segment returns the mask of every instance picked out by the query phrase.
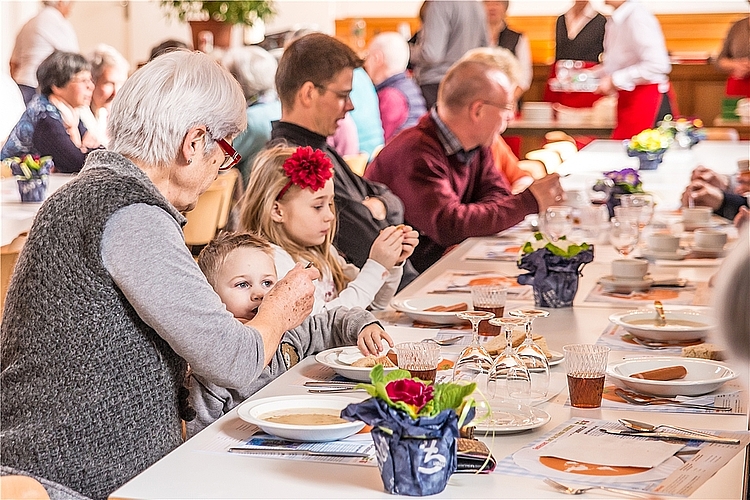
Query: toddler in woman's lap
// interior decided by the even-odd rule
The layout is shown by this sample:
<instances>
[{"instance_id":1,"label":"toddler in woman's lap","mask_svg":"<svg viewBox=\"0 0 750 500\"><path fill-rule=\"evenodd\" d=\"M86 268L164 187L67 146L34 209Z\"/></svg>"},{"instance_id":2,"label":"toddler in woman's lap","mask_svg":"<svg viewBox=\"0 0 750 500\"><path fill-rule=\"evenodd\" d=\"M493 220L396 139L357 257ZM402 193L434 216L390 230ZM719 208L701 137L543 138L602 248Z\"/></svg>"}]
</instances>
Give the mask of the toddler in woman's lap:
<instances>
[{"instance_id":1,"label":"toddler in woman's lap","mask_svg":"<svg viewBox=\"0 0 750 500\"><path fill-rule=\"evenodd\" d=\"M189 401L198 416L187 424L187 436L192 436L216 420L295 365L303 358L329 348L356 344L363 353L379 355L383 350L381 344L384 339L392 347L393 342L371 313L356 307L351 308L337 307L310 316L298 327L288 331L284 334L273 358L252 385L241 388L225 388L206 382L199 373L191 373ZM198 258L200 268L229 311L239 320L247 321L254 317L266 293L275 285L277 278L271 246L263 238L247 233L223 233L205 247Z\"/></svg>"}]
</instances>

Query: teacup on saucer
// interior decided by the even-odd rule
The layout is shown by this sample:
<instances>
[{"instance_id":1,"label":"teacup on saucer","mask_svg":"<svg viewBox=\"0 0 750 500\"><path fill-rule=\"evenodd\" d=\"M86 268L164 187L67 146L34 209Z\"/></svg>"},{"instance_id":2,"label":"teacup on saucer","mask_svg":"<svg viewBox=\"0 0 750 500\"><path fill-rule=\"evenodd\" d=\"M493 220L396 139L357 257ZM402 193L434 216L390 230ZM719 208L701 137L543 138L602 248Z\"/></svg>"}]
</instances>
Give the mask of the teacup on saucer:
<instances>
[{"instance_id":1,"label":"teacup on saucer","mask_svg":"<svg viewBox=\"0 0 750 500\"><path fill-rule=\"evenodd\" d=\"M658 232L647 235L646 242L649 252L662 254L675 253L679 250L680 237L679 237L666 232Z\"/></svg>"},{"instance_id":2,"label":"teacup on saucer","mask_svg":"<svg viewBox=\"0 0 750 500\"><path fill-rule=\"evenodd\" d=\"M727 241L727 235L725 232L714 229L706 228L695 229L694 236L694 247L700 250L717 252L723 250L724 247Z\"/></svg>"},{"instance_id":3,"label":"teacup on saucer","mask_svg":"<svg viewBox=\"0 0 750 500\"><path fill-rule=\"evenodd\" d=\"M599 283L605 292L626 293L637 291L644 291L650 288L654 281L653 279L647 276L637 279L630 279L616 278L613 276L605 276L599 279Z\"/></svg>"},{"instance_id":4,"label":"teacup on saucer","mask_svg":"<svg viewBox=\"0 0 750 500\"><path fill-rule=\"evenodd\" d=\"M642 260L632 259L618 259L613 261L611 265L612 271L612 278L616 280L626 281L643 280L643 277L648 273L648 262Z\"/></svg>"}]
</instances>

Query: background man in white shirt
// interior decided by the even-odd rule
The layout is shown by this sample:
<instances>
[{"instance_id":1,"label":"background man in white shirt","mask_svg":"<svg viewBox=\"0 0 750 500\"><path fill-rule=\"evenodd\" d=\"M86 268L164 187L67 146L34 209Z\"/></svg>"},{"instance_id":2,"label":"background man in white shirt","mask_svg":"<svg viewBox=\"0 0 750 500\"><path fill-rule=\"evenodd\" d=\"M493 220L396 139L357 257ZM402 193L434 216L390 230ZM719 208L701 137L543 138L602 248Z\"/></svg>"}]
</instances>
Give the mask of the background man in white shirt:
<instances>
[{"instance_id":1,"label":"background man in white shirt","mask_svg":"<svg viewBox=\"0 0 750 500\"><path fill-rule=\"evenodd\" d=\"M667 93L671 91L668 77L671 67L663 33L656 17L638 0L605 0L605 4L615 9L611 17L607 22L604 41L603 63L600 67L601 79L597 92L604 94L618 93L617 125L613 132L612 139L628 139L643 130L652 127L668 113L676 114L676 108Z\"/></svg>"}]
</instances>

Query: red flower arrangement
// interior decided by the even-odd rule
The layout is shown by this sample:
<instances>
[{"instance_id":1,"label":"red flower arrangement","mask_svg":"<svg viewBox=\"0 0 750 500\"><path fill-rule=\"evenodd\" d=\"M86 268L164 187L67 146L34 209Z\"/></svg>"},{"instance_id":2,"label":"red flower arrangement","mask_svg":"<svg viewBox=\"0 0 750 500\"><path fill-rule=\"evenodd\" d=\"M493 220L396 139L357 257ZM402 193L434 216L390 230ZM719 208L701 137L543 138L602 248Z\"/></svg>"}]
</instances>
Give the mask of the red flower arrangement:
<instances>
[{"instance_id":1,"label":"red flower arrangement","mask_svg":"<svg viewBox=\"0 0 750 500\"><path fill-rule=\"evenodd\" d=\"M434 389L432 385L426 385L418 380L410 379L400 379L389 382L385 387L386 392L391 401L396 402L402 402L414 408L416 414L428 403L433 399L433 393Z\"/></svg>"},{"instance_id":2,"label":"red flower arrangement","mask_svg":"<svg viewBox=\"0 0 750 500\"><path fill-rule=\"evenodd\" d=\"M314 192L324 187L326 182L333 176L333 164L326 154L322 151L308 146L303 147L298 147L294 153L283 163L283 168L286 175L290 180L279 193L275 200L280 200L293 183L303 189L310 189Z\"/></svg>"}]
</instances>

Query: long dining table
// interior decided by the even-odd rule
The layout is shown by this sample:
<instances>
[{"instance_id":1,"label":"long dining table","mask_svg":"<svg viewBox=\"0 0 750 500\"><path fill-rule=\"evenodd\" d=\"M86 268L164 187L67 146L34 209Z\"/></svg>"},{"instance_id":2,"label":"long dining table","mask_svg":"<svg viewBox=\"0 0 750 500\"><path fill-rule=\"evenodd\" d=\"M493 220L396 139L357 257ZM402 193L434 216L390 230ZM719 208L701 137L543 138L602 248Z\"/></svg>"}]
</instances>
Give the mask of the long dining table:
<instances>
[{"instance_id":1,"label":"long dining table","mask_svg":"<svg viewBox=\"0 0 750 500\"><path fill-rule=\"evenodd\" d=\"M377 468L345 464L267 458L230 453L228 447L239 438L243 440L247 429L234 409L229 413L113 493L111 499L198 498L391 498L384 490ZM643 407L576 409L566 404L568 389L564 388L548 401L536 405L552 417L546 425L522 432L481 437L500 464L491 474L453 474L446 489L435 498L564 498L563 494L553 490L537 477L504 474L503 460L570 419L597 419L612 421L622 418L715 431L748 431L747 392L742 392L745 410L741 413L725 414L674 413L669 411L645 412ZM534 321L534 332L545 336L550 349L561 351L564 345L572 343L595 343L610 324L609 315L628 310L629 304L591 303L586 298L601 276L609 274L611 260L617 256L611 246L603 245L595 250L595 260L584 268L574 306L550 310L550 316ZM403 299L430 296L446 274L455 271L468 274L496 273L513 277L519 272L514 261L470 258L478 246L520 237L527 229L520 227L498 237L469 239L457 247L403 290L396 298ZM730 460L692 494L690 498L715 499L742 499L747 477L747 449L737 449ZM254 395L252 399L283 395L307 395L303 382L319 377L321 367L313 358L307 358ZM711 259L694 264L651 263L651 274L685 278L695 283L705 283L718 270L721 259ZM380 313L381 321L393 332L396 342L436 336L435 330L407 329L391 329L390 325L404 322L398 312L389 309ZM633 356L659 354L644 348L642 353L612 349L609 359L610 364ZM509 298L508 308L533 304L527 300ZM552 377L564 377L564 363L552 367ZM364 399L364 392L349 395L354 401ZM746 390L750 385L750 380L740 380ZM458 301L462 295L457 294L446 299ZM601 498L618 497L602 492ZM592 492L586 495L597 499L597 493Z\"/></svg>"}]
</instances>

